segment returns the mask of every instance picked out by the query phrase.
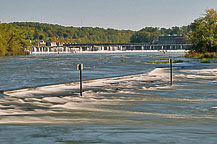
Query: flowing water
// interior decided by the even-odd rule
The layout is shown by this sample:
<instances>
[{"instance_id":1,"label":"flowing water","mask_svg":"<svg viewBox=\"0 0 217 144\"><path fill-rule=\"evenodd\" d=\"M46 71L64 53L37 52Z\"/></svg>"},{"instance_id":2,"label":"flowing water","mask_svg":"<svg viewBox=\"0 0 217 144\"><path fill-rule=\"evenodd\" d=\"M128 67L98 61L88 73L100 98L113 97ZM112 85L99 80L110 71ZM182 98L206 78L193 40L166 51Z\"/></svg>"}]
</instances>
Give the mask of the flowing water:
<instances>
[{"instance_id":1,"label":"flowing water","mask_svg":"<svg viewBox=\"0 0 217 144\"><path fill-rule=\"evenodd\" d=\"M0 144L62 144L115 143L163 143L167 144L180 143L188 144L197 143L208 143L213 144L217 143L217 68L217 63L201 63L195 59L187 59L181 58L182 53L149 53L141 52L139 53L126 53L64 54L36 55L9 57L0 57L0 91L5 91L4 94L0 94ZM173 86L169 86L169 73L168 64L151 64L145 62L167 57L171 58L184 60L186 62L174 64L174 82ZM83 97L79 97L79 72L75 69L78 63L84 63L83 79L85 80Z\"/></svg>"}]
</instances>

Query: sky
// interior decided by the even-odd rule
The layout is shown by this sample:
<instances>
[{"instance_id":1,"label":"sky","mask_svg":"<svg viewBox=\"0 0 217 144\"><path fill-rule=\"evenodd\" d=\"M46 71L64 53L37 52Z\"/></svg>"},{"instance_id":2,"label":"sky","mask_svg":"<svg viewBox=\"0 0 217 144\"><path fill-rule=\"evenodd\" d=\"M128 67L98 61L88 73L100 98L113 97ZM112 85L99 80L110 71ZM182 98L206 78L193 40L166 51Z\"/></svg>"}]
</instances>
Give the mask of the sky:
<instances>
[{"instance_id":1,"label":"sky","mask_svg":"<svg viewBox=\"0 0 217 144\"><path fill-rule=\"evenodd\" d=\"M19 22L39 22L44 23L57 24L66 26L85 27L95 27L136 30L142 29L142 28L150 26L155 27L163 27L168 28L174 26L179 26L188 25L196 19L202 16L205 12L205 10L213 8L217 11L217 0L0 0L0 23Z\"/></svg>"}]
</instances>

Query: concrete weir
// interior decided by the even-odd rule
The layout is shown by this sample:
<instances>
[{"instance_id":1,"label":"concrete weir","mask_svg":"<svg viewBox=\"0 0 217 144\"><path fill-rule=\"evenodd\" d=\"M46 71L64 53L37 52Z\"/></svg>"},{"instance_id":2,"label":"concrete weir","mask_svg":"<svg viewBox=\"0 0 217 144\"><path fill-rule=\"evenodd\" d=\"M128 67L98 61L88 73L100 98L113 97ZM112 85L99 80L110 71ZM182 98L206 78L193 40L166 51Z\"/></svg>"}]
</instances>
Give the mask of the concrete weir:
<instances>
[{"instance_id":1,"label":"concrete weir","mask_svg":"<svg viewBox=\"0 0 217 144\"><path fill-rule=\"evenodd\" d=\"M156 50L160 51L175 50L184 50L191 46L191 44L114 44L116 43L110 44L75 44L67 43L62 46L63 47L55 46L46 46L32 47L32 53L73 53L87 51L134 51L139 50L137 51L146 50Z\"/></svg>"}]
</instances>

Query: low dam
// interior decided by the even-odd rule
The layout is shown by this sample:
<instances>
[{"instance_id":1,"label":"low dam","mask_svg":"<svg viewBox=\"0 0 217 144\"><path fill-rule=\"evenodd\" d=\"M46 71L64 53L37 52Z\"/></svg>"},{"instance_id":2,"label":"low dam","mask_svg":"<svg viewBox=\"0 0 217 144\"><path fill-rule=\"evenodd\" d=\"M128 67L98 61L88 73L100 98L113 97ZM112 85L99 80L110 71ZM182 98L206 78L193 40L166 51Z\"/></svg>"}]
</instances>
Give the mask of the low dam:
<instances>
[{"instance_id":1,"label":"low dam","mask_svg":"<svg viewBox=\"0 0 217 144\"><path fill-rule=\"evenodd\" d=\"M121 51L144 50L163 50L161 51L168 50L184 50L190 47L192 45L190 44L129 44L123 44L119 43L115 44L116 43L110 44L111 43L97 44L77 44L67 43L62 46L46 46L32 47L32 52L60 52L69 53L85 51Z\"/></svg>"}]
</instances>

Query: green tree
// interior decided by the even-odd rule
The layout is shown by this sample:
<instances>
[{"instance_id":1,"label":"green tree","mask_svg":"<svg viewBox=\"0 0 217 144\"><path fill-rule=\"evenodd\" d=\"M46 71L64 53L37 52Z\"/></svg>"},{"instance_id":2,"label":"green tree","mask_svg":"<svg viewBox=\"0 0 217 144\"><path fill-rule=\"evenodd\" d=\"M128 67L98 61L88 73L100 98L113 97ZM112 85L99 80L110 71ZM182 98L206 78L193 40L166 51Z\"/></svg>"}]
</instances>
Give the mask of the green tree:
<instances>
[{"instance_id":1,"label":"green tree","mask_svg":"<svg viewBox=\"0 0 217 144\"><path fill-rule=\"evenodd\" d=\"M25 49L30 45L30 42L26 40L25 39L25 32L12 26L11 24L0 24L0 55L16 55L23 54L25 53Z\"/></svg>"},{"instance_id":2,"label":"green tree","mask_svg":"<svg viewBox=\"0 0 217 144\"><path fill-rule=\"evenodd\" d=\"M151 33L149 32L144 31L140 31L136 33L131 37L130 42L133 43L151 43L152 42Z\"/></svg>"},{"instance_id":3,"label":"green tree","mask_svg":"<svg viewBox=\"0 0 217 144\"><path fill-rule=\"evenodd\" d=\"M190 41L191 41L193 45L191 50L197 52L203 52L201 53L208 52L217 52L217 13L214 9L210 9L206 11L206 14L202 17L195 20L191 25L191 30L187 36Z\"/></svg>"},{"instance_id":4,"label":"green tree","mask_svg":"<svg viewBox=\"0 0 217 144\"><path fill-rule=\"evenodd\" d=\"M130 41L132 43L149 43L149 44L158 39L158 38L161 34L158 28L147 27L137 32L131 36Z\"/></svg>"}]
</instances>

